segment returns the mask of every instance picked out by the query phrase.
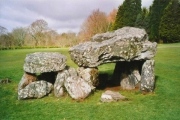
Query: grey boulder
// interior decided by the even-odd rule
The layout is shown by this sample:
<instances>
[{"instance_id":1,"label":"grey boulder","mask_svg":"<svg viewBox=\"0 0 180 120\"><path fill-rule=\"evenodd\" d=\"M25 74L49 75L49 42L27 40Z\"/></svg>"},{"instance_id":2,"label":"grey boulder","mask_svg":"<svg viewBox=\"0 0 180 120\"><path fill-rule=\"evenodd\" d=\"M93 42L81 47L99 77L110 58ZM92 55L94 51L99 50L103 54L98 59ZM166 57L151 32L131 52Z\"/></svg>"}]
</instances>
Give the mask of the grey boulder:
<instances>
[{"instance_id":1,"label":"grey boulder","mask_svg":"<svg viewBox=\"0 0 180 120\"><path fill-rule=\"evenodd\" d=\"M51 72L56 72L64 69L66 65L66 56L63 55L57 52L36 52L34 53L28 54L25 59L25 62L23 67L25 72L32 73L36 73L40 74L38 73Z\"/></svg>"},{"instance_id":2,"label":"grey boulder","mask_svg":"<svg viewBox=\"0 0 180 120\"><path fill-rule=\"evenodd\" d=\"M140 90L144 92L153 92L155 83L155 79L154 70L155 61L153 60L149 60L145 61L145 62L142 67L141 78Z\"/></svg>"},{"instance_id":3,"label":"grey boulder","mask_svg":"<svg viewBox=\"0 0 180 120\"><path fill-rule=\"evenodd\" d=\"M122 95L118 92L108 90L106 91L103 93L102 92L101 99L100 98L101 102L116 102L120 100L125 100L126 98L126 97Z\"/></svg>"},{"instance_id":4,"label":"grey boulder","mask_svg":"<svg viewBox=\"0 0 180 120\"><path fill-rule=\"evenodd\" d=\"M71 58L78 66L91 67L96 67L102 64L112 62L125 61L144 60L148 60L154 57L156 52L157 44L158 43L148 41L148 36L144 29L137 28L131 27L124 27L113 32L109 32L95 35L96 36L92 37L92 41L90 42L81 43L81 44L71 47L69 51Z\"/></svg>"},{"instance_id":5,"label":"grey boulder","mask_svg":"<svg viewBox=\"0 0 180 120\"><path fill-rule=\"evenodd\" d=\"M23 99L34 98L41 98L49 94L51 91L53 87L53 86L52 84L42 80L40 81L38 81L32 82L22 89L18 90L18 98L19 100Z\"/></svg>"},{"instance_id":6,"label":"grey boulder","mask_svg":"<svg viewBox=\"0 0 180 120\"><path fill-rule=\"evenodd\" d=\"M94 88L90 83L79 76L77 70L74 68L68 68L68 67L64 70L59 72L56 79L54 86L54 93L56 97L60 97L64 95L64 94L65 88L69 94L72 98L77 100L86 98L91 92Z\"/></svg>"}]
</instances>

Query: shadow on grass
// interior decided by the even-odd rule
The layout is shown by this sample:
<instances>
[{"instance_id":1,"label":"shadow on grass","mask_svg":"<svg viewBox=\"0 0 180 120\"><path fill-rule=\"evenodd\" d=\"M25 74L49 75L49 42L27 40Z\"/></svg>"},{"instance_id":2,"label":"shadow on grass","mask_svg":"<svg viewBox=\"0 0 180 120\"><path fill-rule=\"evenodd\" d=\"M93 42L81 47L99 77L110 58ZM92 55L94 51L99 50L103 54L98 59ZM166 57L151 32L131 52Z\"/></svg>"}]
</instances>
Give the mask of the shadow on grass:
<instances>
[{"instance_id":1,"label":"shadow on grass","mask_svg":"<svg viewBox=\"0 0 180 120\"><path fill-rule=\"evenodd\" d=\"M97 89L102 90L106 89L108 87L116 87L120 86L120 81L116 81L112 80L112 78L113 74L111 73L112 71L107 72L109 71L105 72L107 73L102 72L104 73L100 73L98 77L99 81L99 86L98 84ZM159 76L155 75L155 78L154 89L156 89L157 83L158 79L159 81ZM110 73L112 74L109 74Z\"/></svg>"},{"instance_id":2,"label":"shadow on grass","mask_svg":"<svg viewBox=\"0 0 180 120\"><path fill-rule=\"evenodd\" d=\"M155 90L157 86L157 81L159 80L159 76L155 75L155 79L154 88Z\"/></svg>"}]
</instances>

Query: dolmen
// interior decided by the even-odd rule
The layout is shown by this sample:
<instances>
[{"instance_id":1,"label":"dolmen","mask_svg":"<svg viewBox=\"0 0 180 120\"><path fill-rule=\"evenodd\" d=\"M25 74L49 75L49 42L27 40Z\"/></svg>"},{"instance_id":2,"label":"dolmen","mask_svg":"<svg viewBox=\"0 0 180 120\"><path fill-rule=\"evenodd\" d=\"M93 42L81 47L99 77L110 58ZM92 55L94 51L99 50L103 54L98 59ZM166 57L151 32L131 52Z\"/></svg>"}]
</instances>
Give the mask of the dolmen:
<instances>
[{"instance_id":1,"label":"dolmen","mask_svg":"<svg viewBox=\"0 0 180 120\"><path fill-rule=\"evenodd\" d=\"M134 89L138 86L142 92L152 92L154 89L155 78L154 71L154 66L155 62L153 59L156 53L157 47L157 43L155 42L150 42L148 39L148 35L144 29L137 28L131 27L124 27L115 31L98 34L94 36L93 36L90 42L86 42L72 47L69 51L71 58L79 67L95 69L100 65L108 63L116 63L112 79L112 81L114 81L120 85L122 89L130 90Z\"/></svg>"},{"instance_id":2,"label":"dolmen","mask_svg":"<svg viewBox=\"0 0 180 120\"><path fill-rule=\"evenodd\" d=\"M145 30L143 29L131 27L124 27L115 31L97 34L91 38L91 41L78 44L79 45L74 46L69 49L69 53L71 58L78 66L78 68L73 68L66 65L67 57L57 52L37 52L29 54L26 56L23 68L24 70L24 74L21 79L18 86L18 99L39 98L46 96L53 91L55 97L61 97L67 92L72 98L77 100L86 98L95 90L99 83L99 75L98 66L103 64L112 63L116 63L113 75L112 80L120 85L122 89L129 90L135 89L138 85L140 91L147 92L153 92L154 88L155 81L154 68L155 61L153 59L156 53L157 47L157 43L148 41L148 36ZM102 94L101 101L116 101L120 99L126 98L116 93L109 91ZM110 97L113 100L109 100Z\"/></svg>"},{"instance_id":3,"label":"dolmen","mask_svg":"<svg viewBox=\"0 0 180 120\"><path fill-rule=\"evenodd\" d=\"M19 100L23 99L36 98L41 98L45 96L46 96L53 91L54 91L54 95L57 97L61 97L64 95L65 91L69 91L68 92L73 99L83 99L88 96L95 87L93 87L94 81L98 77L97 70L88 68L87 69L79 68L78 69L67 67L66 62L67 58L63 55L59 53L55 52L34 52L36 53L27 54L23 68L24 70L24 74L21 79L18 86L18 98ZM91 75L91 73L92 72L95 74Z\"/></svg>"}]
</instances>

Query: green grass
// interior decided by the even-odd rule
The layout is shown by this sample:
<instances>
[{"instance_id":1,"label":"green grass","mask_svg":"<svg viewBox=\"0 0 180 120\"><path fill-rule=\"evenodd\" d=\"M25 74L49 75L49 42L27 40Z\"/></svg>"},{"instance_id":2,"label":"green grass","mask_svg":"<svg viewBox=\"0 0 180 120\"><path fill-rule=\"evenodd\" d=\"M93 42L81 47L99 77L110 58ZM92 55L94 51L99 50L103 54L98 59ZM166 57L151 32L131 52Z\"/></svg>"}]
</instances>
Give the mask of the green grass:
<instances>
[{"instance_id":1,"label":"green grass","mask_svg":"<svg viewBox=\"0 0 180 120\"><path fill-rule=\"evenodd\" d=\"M17 100L17 87L20 80L23 74L23 65L25 57L27 53L31 53L39 51L56 51L61 53L67 56L68 58L67 64L74 67L77 67L70 59L68 52L68 49L53 48L49 49L31 49L9 50L0 51L0 79L8 77L13 81L9 84L0 84L0 120L66 120L176 120L180 119L180 44L166 44L164 45L159 45L158 48L157 54L155 58L156 62L155 66L156 82L156 87L154 93L143 95L136 91L121 91L119 92L129 98L129 101L120 101L116 103L102 103L99 101L101 94L104 90L98 90L82 102L78 102L73 100L67 95L62 98L57 98L52 95L50 95L41 99ZM114 64L107 64L99 67L100 72L111 74L114 68Z\"/></svg>"}]
</instances>

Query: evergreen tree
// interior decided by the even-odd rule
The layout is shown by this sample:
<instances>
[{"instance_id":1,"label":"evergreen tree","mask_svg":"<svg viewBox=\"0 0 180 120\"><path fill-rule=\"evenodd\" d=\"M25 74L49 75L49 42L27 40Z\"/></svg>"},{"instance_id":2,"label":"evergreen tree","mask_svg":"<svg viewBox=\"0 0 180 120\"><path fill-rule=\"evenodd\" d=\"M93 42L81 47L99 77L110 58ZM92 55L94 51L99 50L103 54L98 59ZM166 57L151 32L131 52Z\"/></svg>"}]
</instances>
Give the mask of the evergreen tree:
<instances>
[{"instance_id":1,"label":"evergreen tree","mask_svg":"<svg viewBox=\"0 0 180 120\"><path fill-rule=\"evenodd\" d=\"M148 23L149 21L148 16L149 12L147 8L144 7L140 13L138 15L136 19L135 26L136 27L147 29L148 27Z\"/></svg>"},{"instance_id":2,"label":"evergreen tree","mask_svg":"<svg viewBox=\"0 0 180 120\"><path fill-rule=\"evenodd\" d=\"M117 28L121 28L125 26L133 26L131 27L135 26L135 24L137 16L141 11L141 0L125 0L121 6L119 6L118 11L117 13L115 22L114 26L114 30L119 29Z\"/></svg>"},{"instance_id":3,"label":"evergreen tree","mask_svg":"<svg viewBox=\"0 0 180 120\"><path fill-rule=\"evenodd\" d=\"M180 1L176 0L171 0L171 1L167 7L164 11L163 15L161 19L160 27L159 31L160 37L163 41L163 42L167 43L172 42L180 42Z\"/></svg>"},{"instance_id":4,"label":"evergreen tree","mask_svg":"<svg viewBox=\"0 0 180 120\"><path fill-rule=\"evenodd\" d=\"M149 34L150 41L151 40L158 42L159 40L159 27L162 15L164 10L167 6L170 1L171 0L154 0L152 5L150 9L150 15L149 13L150 17L149 15L150 22L149 23L150 27L149 25L149 30L147 31L151 32Z\"/></svg>"}]
</instances>

